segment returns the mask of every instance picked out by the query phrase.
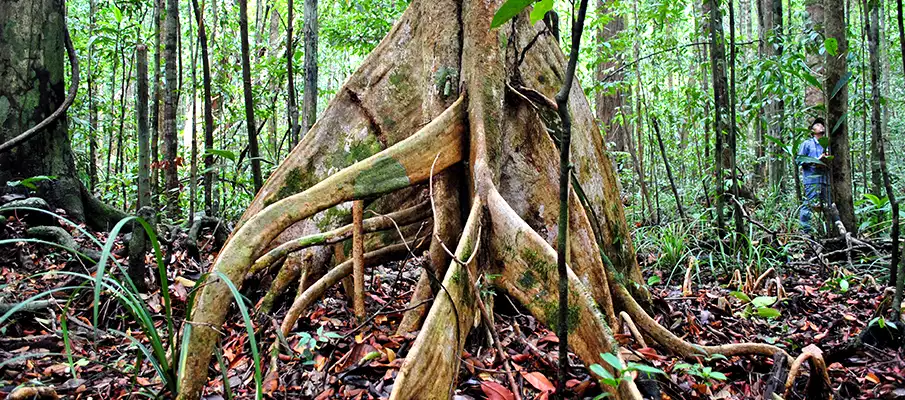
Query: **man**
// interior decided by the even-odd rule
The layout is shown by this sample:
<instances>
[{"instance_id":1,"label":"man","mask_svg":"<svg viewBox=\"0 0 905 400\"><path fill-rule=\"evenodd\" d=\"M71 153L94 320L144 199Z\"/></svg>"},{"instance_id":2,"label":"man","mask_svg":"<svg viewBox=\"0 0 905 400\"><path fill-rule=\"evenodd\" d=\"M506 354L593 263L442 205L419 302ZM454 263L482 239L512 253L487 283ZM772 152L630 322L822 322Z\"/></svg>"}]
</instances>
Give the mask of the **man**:
<instances>
[{"instance_id":1,"label":"man","mask_svg":"<svg viewBox=\"0 0 905 400\"><path fill-rule=\"evenodd\" d=\"M812 216L812 207L816 207L822 210L831 211L832 204L830 200L827 162L832 158L820 143L825 134L825 124L822 118L818 117L813 120L810 126L812 137L801 144L798 154L797 163L802 169L802 180L805 190L805 200L800 210L800 223L802 231L809 235L813 230L810 223ZM828 212L824 214L835 220L835 213Z\"/></svg>"}]
</instances>

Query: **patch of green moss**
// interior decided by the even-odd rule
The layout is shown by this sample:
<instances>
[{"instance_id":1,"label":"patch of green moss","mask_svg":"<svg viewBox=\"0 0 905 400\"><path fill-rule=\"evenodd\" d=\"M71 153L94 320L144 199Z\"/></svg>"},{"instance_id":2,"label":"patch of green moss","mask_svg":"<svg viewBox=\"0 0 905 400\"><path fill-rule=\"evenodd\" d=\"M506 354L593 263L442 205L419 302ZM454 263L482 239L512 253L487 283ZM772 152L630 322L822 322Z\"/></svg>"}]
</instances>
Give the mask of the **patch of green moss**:
<instances>
[{"instance_id":1,"label":"patch of green moss","mask_svg":"<svg viewBox=\"0 0 905 400\"><path fill-rule=\"evenodd\" d=\"M409 186L410 182L405 168L400 162L393 158L389 157L381 157L369 168L359 173L354 182L353 190L353 194L358 198L366 197L386 193Z\"/></svg>"},{"instance_id":2,"label":"patch of green moss","mask_svg":"<svg viewBox=\"0 0 905 400\"><path fill-rule=\"evenodd\" d=\"M350 220L351 210L337 206L327 209L324 213L324 217L316 223L317 227L323 232L348 222Z\"/></svg>"},{"instance_id":3,"label":"patch of green moss","mask_svg":"<svg viewBox=\"0 0 905 400\"><path fill-rule=\"evenodd\" d=\"M526 248L522 250L522 258L527 265L529 271L535 272L541 275L541 278L548 276L554 271L556 267L555 264L549 262L545 259L536 251L530 248Z\"/></svg>"},{"instance_id":4,"label":"patch of green moss","mask_svg":"<svg viewBox=\"0 0 905 400\"><path fill-rule=\"evenodd\" d=\"M304 170L300 167L297 167L289 172L285 180L284 184L276 194L276 195L264 200L265 207L285 198L305 190L317 183L318 181L312 174Z\"/></svg>"},{"instance_id":5,"label":"patch of green moss","mask_svg":"<svg viewBox=\"0 0 905 400\"><path fill-rule=\"evenodd\" d=\"M526 270L520 277L517 282L519 286L525 289L531 289L535 287L537 283L537 279L534 273L530 270Z\"/></svg>"},{"instance_id":6,"label":"patch of green moss","mask_svg":"<svg viewBox=\"0 0 905 400\"><path fill-rule=\"evenodd\" d=\"M548 327L555 332L558 332L558 315L559 307L557 302L551 302L541 301L540 305L543 309L544 314ZM577 327L580 321L580 307L572 305L568 307L567 316L567 330L571 335Z\"/></svg>"},{"instance_id":7,"label":"patch of green moss","mask_svg":"<svg viewBox=\"0 0 905 400\"><path fill-rule=\"evenodd\" d=\"M3 125L5 122L9 113L9 108L10 104L8 99L4 96L0 96L0 125Z\"/></svg>"}]
</instances>

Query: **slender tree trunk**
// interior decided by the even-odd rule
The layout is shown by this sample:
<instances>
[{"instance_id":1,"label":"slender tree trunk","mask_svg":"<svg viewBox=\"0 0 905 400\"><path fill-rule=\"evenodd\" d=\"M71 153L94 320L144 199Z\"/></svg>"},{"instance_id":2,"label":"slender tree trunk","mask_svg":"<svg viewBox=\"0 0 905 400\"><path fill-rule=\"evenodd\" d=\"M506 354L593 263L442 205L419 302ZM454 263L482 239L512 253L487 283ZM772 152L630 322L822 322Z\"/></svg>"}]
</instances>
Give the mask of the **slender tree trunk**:
<instances>
[{"instance_id":1,"label":"slender tree trunk","mask_svg":"<svg viewBox=\"0 0 905 400\"><path fill-rule=\"evenodd\" d=\"M255 124L254 105L251 77L248 30L247 0L239 0L240 12L240 28L242 59L243 86L246 120L246 128L248 137L249 155L251 161L253 180L255 192L259 190L263 184L257 134L257 125Z\"/></svg>"},{"instance_id":2,"label":"slender tree trunk","mask_svg":"<svg viewBox=\"0 0 905 400\"><path fill-rule=\"evenodd\" d=\"M204 206L206 215L215 216L215 211L213 207L213 182L217 173L214 167L214 157L211 152L214 148L214 122L211 89L211 78L210 61L208 47L208 41L203 13L199 5L198 0L192 0L192 4L198 28L201 52L202 66L203 91L204 113L204 137L205 143L204 166L205 170L204 177Z\"/></svg>"},{"instance_id":3,"label":"slender tree trunk","mask_svg":"<svg viewBox=\"0 0 905 400\"><path fill-rule=\"evenodd\" d=\"M114 49L112 54L113 64L110 80L110 100L109 102L110 116L108 120L108 126L106 134L107 149L106 160L106 169L105 180L109 182L112 177L111 160L113 152L113 144L114 120L113 110L115 110L116 83L116 78L119 61L118 55L120 40L118 32L114 45Z\"/></svg>"},{"instance_id":4,"label":"slender tree trunk","mask_svg":"<svg viewBox=\"0 0 905 400\"><path fill-rule=\"evenodd\" d=\"M677 189L667 155L657 119L653 116L652 121L652 126L656 134L656 136L667 175L677 206L680 215L683 220L687 219L683 206L682 201Z\"/></svg>"},{"instance_id":5,"label":"slender tree trunk","mask_svg":"<svg viewBox=\"0 0 905 400\"><path fill-rule=\"evenodd\" d=\"M627 137L631 131L628 127L627 121L616 121L614 117L618 115L619 111L625 104L623 90L618 89L614 90L598 90L595 95L596 115L606 136L606 142L613 143L613 151L628 151ZM624 22L622 16L607 5L607 0L597 0L598 15L607 14L611 19L604 25L599 27L597 32L598 48L603 49L603 44L614 41L624 29ZM621 82L624 76L624 72L612 72L612 76L607 79L611 70L624 66L624 60L620 52L607 49L606 54L613 54L612 58L608 56L597 65L595 72L598 81L602 85L604 80L616 82Z\"/></svg>"},{"instance_id":6,"label":"slender tree trunk","mask_svg":"<svg viewBox=\"0 0 905 400\"><path fill-rule=\"evenodd\" d=\"M121 92L120 97L120 114L119 129L117 135L117 146L116 173L121 175L124 171L125 153L126 149L124 145L126 110L126 97L128 89L131 85L133 62L128 62L128 73L125 67L127 63L125 56L125 50L123 47L122 52L123 71ZM123 209L129 209L128 204L128 199L125 185L120 185L123 203L122 206ZM134 56L134 50L131 55Z\"/></svg>"},{"instance_id":7,"label":"slender tree trunk","mask_svg":"<svg viewBox=\"0 0 905 400\"><path fill-rule=\"evenodd\" d=\"M870 155L871 164L870 179L871 183L870 192L877 196L881 196L883 188L883 174L880 164L880 149L882 137L882 122L880 100L880 47L879 20L879 7L878 0L864 0L865 6L864 11L866 15L864 19L867 35L871 90L871 98L870 102L871 114Z\"/></svg>"},{"instance_id":8,"label":"slender tree trunk","mask_svg":"<svg viewBox=\"0 0 905 400\"><path fill-rule=\"evenodd\" d=\"M98 147L97 138L99 125L97 105L95 99L95 89L93 64L94 48L93 43L88 47L87 68L88 103L89 113L89 160L88 164L89 192L94 193L98 180L97 173L97 153ZM89 0L89 35L94 35L96 24L96 0Z\"/></svg>"},{"instance_id":9,"label":"slender tree trunk","mask_svg":"<svg viewBox=\"0 0 905 400\"><path fill-rule=\"evenodd\" d=\"M147 206L151 206L150 167L150 159L148 117L148 79L147 56L147 48L143 43L136 46L136 55L138 66L136 80L136 102L138 157L138 180L137 185L138 189L137 204L137 209Z\"/></svg>"},{"instance_id":10,"label":"slender tree trunk","mask_svg":"<svg viewBox=\"0 0 905 400\"><path fill-rule=\"evenodd\" d=\"M300 127L298 121L299 116L297 102L297 96L295 88L295 76L293 64L294 52L294 37L293 33L294 23L294 0L287 0L286 53L287 87L287 110L290 148L294 148L299 141Z\"/></svg>"},{"instance_id":11,"label":"slender tree trunk","mask_svg":"<svg viewBox=\"0 0 905 400\"><path fill-rule=\"evenodd\" d=\"M729 168L731 176L735 230L735 236L734 243L739 244L738 240L746 234L746 229L742 218L741 205L741 200L739 196L739 189L737 161L737 136L736 111L737 107L736 98L736 66L737 52L735 35L736 31L735 26L734 0L729 0L729 22L730 38L729 43L730 55L729 66L730 70L729 89L729 162Z\"/></svg>"},{"instance_id":12,"label":"slender tree trunk","mask_svg":"<svg viewBox=\"0 0 905 400\"><path fill-rule=\"evenodd\" d=\"M165 69L166 85L164 100L164 148L165 158L164 162L166 209L169 217L173 219L178 218L181 212L179 203L180 187L178 175L178 136L176 115L178 105L179 89L177 73L177 67L179 55L177 49L179 10L178 0L167 0L168 5L166 15Z\"/></svg>"},{"instance_id":13,"label":"slender tree trunk","mask_svg":"<svg viewBox=\"0 0 905 400\"><path fill-rule=\"evenodd\" d=\"M150 150L151 172L151 188L152 194L151 205L154 210L159 210L160 187L159 182L160 173L159 158L160 126L160 107L161 99L160 86L161 64L161 40L163 12L165 5L164 0L155 0L154 19L154 60L153 58L154 78L152 84L152 100L150 120L151 130Z\"/></svg>"},{"instance_id":14,"label":"slender tree trunk","mask_svg":"<svg viewBox=\"0 0 905 400\"><path fill-rule=\"evenodd\" d=\"M903 287L905 287L905 265L900 258L899 265L891 265L891 272L898 270L896 277L896 286L893 303L892 305L895 319L902 319L899 314L903 298ZM897 14L897 21L901 53L905 55L905 23L903 23L903 7L902 0L896 0ZM893 252L900 252L899 247L901 245L894 241ZM902 58L903 68L903 73L905 73L905 57Z\"/></svg>"},{"instance_id":15,"label":"slender tree trunk","mask_svg":"<svg viewBox=\"0 0 905 400\"><path fill-rule=\"evenodd\" d=\"M724 210L725 206L724 189L724 171L730 164L727 149L724 148L724 136L730 122L726 120L728 115L728 103L727 82L725 64L725 50L721 12L715 0L705 0L704 9L710 15L709 30L711 42L710 46L711 72L714 97L714 113L713 130L715 138L714 159L716 170L716 191L717 227L722 237L725 233L725 223Z\"/></svg>"},{"instance_id":16,"label":"slender tree trunk","mask_svg":"<svg viewBox=\"0 0 905 400\"><path fill-rule=\"evenodd\" d=\"M190 166L189 215L188 219L190 227L195 220L196 206L197 180L197 103L197 59L198 51L194 39L190 43L190 55L191 63L190 67L191 81L191 134L190 157ZM193 30L191 22L191 18L189 18L189 22L190 38Z\"/></svg>"},{"instance_id":17,"label":"slender tree trunk","mask_svg":"<svg viewBox=\"0 0 905 400\"><path fill-rule=\"evenodd\" d=\"M848 126L846 121L848 94L848 71L846 57L848 53L848 44L844 19L844 5L842 0L827 0L826 7L830 11L825 16L826 37L834 39L838 42L836 56L827 52L826 58L825 85L828 91L827 96L827 125L829 136L831 153L834 157L831 166L831 190L833 200L839 213L839 217L848 232L855 233L857 228L855 221L852 191L852 183Z\"/></svg>"},{"instance_id":18,"label":"slender tree trunk","mask_svg":"<svg viewBox=\"0 0 905 400\"><path fill-rule=\"evenodd\" d=\"M318 78L317 50L318 34L318 0L304 0L303 30L304 36L304 63L305 83L303 99L303 119L302 128L307 132L315 122L317 117L317 94L318 90L317 86Z\"/></svg>"}]
</instances>

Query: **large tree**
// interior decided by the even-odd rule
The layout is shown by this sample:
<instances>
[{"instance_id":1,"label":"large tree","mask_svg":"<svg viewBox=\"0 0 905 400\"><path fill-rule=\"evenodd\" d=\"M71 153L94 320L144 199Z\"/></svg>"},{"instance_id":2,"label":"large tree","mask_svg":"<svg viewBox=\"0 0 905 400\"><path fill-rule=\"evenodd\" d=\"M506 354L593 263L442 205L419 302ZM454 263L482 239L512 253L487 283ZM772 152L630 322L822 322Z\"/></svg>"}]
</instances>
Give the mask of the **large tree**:
<instances>
[{"instance_id":1,"label":"large tree","mask_svg":"<svg viewBox=\"0 0 905 400\"><path fill-rule=\"evenodd\" d=\"M65 210L68 215L78 221L84 221L98 229L104 229L123 215L94 199L78 178L70 143L64 101L71 104L78 82L78 69L74 50L66 27L62 0L6 0L0 8L0 26L4 27L0 33L0 194L15 191L26 191L24 186L11 186L6 183L41 175L52 178L38 183L37 193L56 207ZM66 96L64 73L65 59L68 55L73 68L70 94Z\"/></svg>"},{"instance_id":2,"label":"large tree","mask_svg":"<svg viewBox=\"0 0 905 400\"><path fill-rule=\"evenodd\" d=\"M178 144L177 113L179 94L179 88L177 74L177 65L179 58L177 44L179 21L179 0L167 0L165 27L165 81L163 123L164 160L163 165L165 180L165 194L167 215L174 219L180 217L180 184L178 174L179 159L178 154Z\"/></svg>"},{"instance_id":3,"label":"large tree","mask_svg":"<svg viewBox=\"0 0 905 400\"><path fill-rule=\"evenodd\" d=\"M838 211L840 220L848 232L856 232L857 226L855 220L852 189L852 173L850 159L850 143L847 120L848 103L848 72L847 63L848 47L844 0L826 0L825 27L827 41L836 45L829 44L826 52L825 75L825 83L827 103L827 129L830 145L830 152L834 157L831 163L831 175L830 179L832 198Z\"/></svg>"},{"instance_id":4,"label":"large tree","mask_svg":"<svg viewBox=\"0 0 905 400\"><path fill-rule=\"evenodd\" d=\"M629 147L626 141L631 140L631 130L627 126L625 119L616 117L624 114L625 94L620 85L615 88L607 88L608 82L621 82L624 75L622 71L624 62L619 55L611 57L612 51L607 51L603 49L614 47L603 45L615 40L624 29L624 21L622 15L612 12L613 1L597 0L597 12L600 18L605 18L606 23L599 25L597 36L599 51L604 53L602 61L597 65L595 74L599 84L605 87L597 91L595 101L596 115L606 136L606 141L613 143L613 151L628 151Z\"/></svg>"},{"instance_id":5,"label":"large tree","mask_svg":"<svg viewBox=\"0 0 905 400\"><path fill-rule=\"evenodd\" d=\"M218 257L197 301L183 337L187 344L180 382L182 399L197 399L207 379L210 356L232 301L226 279L240 286L254 263L269 248L298 237L312 224L322 231L342 226L349 201L363 199L398 207L421 192L430 177L458 167L468 171L452 187L467 195L451 196L433 189L434 226L447 226L449 209L466 216L460 239L446 241L457 259L435 273L445 289L438 293L393 386L392 399L447 399L458 372L459 358L476 312L475 290L465 277L497 272L501 277L490 282L548 325L554 327L558 309L556 263L558 186L557 147L562 126L552 99L562 84L564 58L555 40L528 23L526 12L497 30L490 30L491 19L502 2L477 0L415 0L386 37L339 91L320 119L261 189ZM774 346L757 344L699 346L683 341L655 322L640 306L647 298L620 202L617 183L590 106L576 82L568 99L572 125L573 192L569 195L569 343L582 362L603 364L600 353L619 353L613 332L621 327L615 312L623 309L648 336L670 350L684 356L702 353L771 355L784 352ZM280 329L290 333L305 306L352 272L352 262L336 266L297 298ZM618 388L606 388L616 399L641 399L632 379L626 378ZM322 235L313 243L330 243ZM380 253L392 246L365 254Z\"/></svg>"}]
</instances>

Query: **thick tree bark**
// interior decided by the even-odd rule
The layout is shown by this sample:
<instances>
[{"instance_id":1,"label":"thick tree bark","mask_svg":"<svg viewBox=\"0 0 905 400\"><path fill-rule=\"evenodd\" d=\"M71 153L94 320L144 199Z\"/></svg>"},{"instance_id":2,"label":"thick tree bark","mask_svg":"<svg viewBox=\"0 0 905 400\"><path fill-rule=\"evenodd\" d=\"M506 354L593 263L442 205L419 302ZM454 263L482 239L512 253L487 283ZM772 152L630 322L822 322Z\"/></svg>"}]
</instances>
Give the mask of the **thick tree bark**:
<instances>
[{"instance_id":1,"label":"thick tree bark","mask_svg":"<svg viewBox=\"0 0 905 400\"><path fill-rule=\"evenodd\" d=\"M622 308L658 342L682 354L786 354L771 345L695 346L673 336L643 311L635 298L647 299L619 198L618 186L591 109L577 82L556 107L543 102L532 106L530 99L509 83L518 76L523 86L552 99L562 86L564 57L553 37L539 36L520 63L506 48L525 49L539 30L527 23L527 12L497 30L490 30L490 20L502 1L461 0L414 1L396 25L339 91L322 116L263 187L216 260L210 277L197 297L185 339L187 353L180 377L181 399L196 399L206 381L210 355L232 300L222 276L241 286L252 264L270 248L316 225L323 231L349 216L347 209L336 206L349 201L373 198L401 209L399 197L421 190L417 186L453 167L465 169L459 189L468 196L461 201L470 210L443 283L393 385L392 399L448 399L459 368L460 356L477 310L476 291L465 278L491 272L501 276L491 283L524 306L543 323L556 328L556 315L567 308L569 344L583 363L602 363L600 353L619 353L613 330L616 325L614 294ZM569 111L572 169L567 236L559 234L559 171L556 167L557 143L566 127L556 110ZM307 304L352 271L352 263L342 263L309 288L298 300ZM569 249L571 263L567 265L568 301L556 297L557 253L553 244L564 238L569 242L555 246L563 253ZM616 399L641 399L632 379L627 377L619 388L607 388ZM304 309L294 308L281 325L282 332L290 332ZM422 119L443 102L452 103L426 125ZM347 147L357 148L354 159L345 157ZM435 205L457 200L435 196ZM452 66L435 63L449 55ZM456 68L438 75L442 67Z\"/></svg>"},{"instance_id":2,"label":"thick tree bark","mask_svg":"<svg viewBox=\"0 0 905 400\"><path fill-rule=\"evenodd\" d=\"M852 189L852 179L850 159L850 148L847 119L848 84L847 65L848 44L845 25L844 2L840 0L827 0L826 7L830 11L825 14L826 37L836 39L838 46L836 55L826 54L825 86L827 90L827 127L829 134L830 152L834 157L831 166L831 188L832 198L838 211L840 219L848 232L855 233L857 229L854 212Z\"/></svg>"},{"instance_id":3,"label":"thick tree bark","mask_svg":"<svg viewBox=\"0 0 905 400\"><path fill-rule=\"evenodd\" d=\"M246 128L248 140L249 156L251 162L253 183L256 192L260 190L263 184L260 156L257 133L257 125L255 124L254 105L254 97L252 89L250 59L247 6L247 0L239 0L240 21L240 33L243 83L243 87L246 122Z\"/></svg>"},{"instance_id":4,"label":"thick tree bark","mask_svg":"<svg viewBox=\"0 0 905 400\"><path fill-rule=\"evenodd\" d=\"M214 159L213 154L209 151L214 148L214 123L211 88L211 80L210 59L208 49L208 41L204 19L203 12L200 7L197 0L192 0L192 4L197 24L201 51L203 88L205 142L204 145L205 149L204 162L205 171L204 178L204 206L206 215L210 216L214 216L213 204L213 187L214 175L217 173L214 167Z\"/></svg>"},{"instance_id":5,"label":"thick tree bark","mask_svg":"<svg viewBox=\"0 0 905 400\"><path fill-rule=\"evenodd\" d=\"M825 15L824 9L826 5L823 0L805 0L805 7L808 14L808 22L809 28L818 34L816 39L806 47L806 62L815 77L819 80L823 80L824 76L824 63L819 54L819 50L823 45L823 37L829 37L829 35L824 35ZM805 90L805 107L810 110L817 106L825 103L824 94L824 90L830 90L833 88L818 88L809 85ZM836 10L830 9L831 12L837 12ZM837 11L843 13L841 9Z\"/></svg>"},{"instance_id":6,"label":"thick tree bark","mask_svg":"<svg viewBox=\"0 0 905 400\"><path fill-rule=\"evenodd\" d=\"M63 1L53 0L33 1L32 0L8 1L0 9L0 26L15 27L4 31L4 40L0 41L0 132L0 143L4 143L37 125L55 112L64 101L64 58L67 53L63 43L69 42L64 16ZM0 182L14 181L40 175L57 177L53 180L39 182L37 193L55 207L63 209L73 220L85 222L94 229L105 229L124 215L95 200L78 179L67 130L68 122L64 113L23 142L0 154ZM26 188L3 185L0 193L23 192Z\"/></svg>"},{"instance_id":7,"label":"thick tree bark","mask_svg":"<svg viewBox=\"0 0 905 400\"><path fill-rule=\"evenodd\" d=\"M165 61L165 73L166 83L164 97L164 158L163 165L165 180L166 214L173 219L177 219L181 213L179 199L181 190L178 175L178 135L176 118L179 94L179 86L177 75L177 66L179 55L177 51L178 26L179 22L179 7L178 0L167 0L166 20Z\"/></svg>"},{"instance_id":8,"label":"thick tree bark","mask_svg":"<svg viewBox=\"0 0 905 400\"><path fill-rule=\"evenodd\" d=\"M304 67L305 79L303 97L303 117L302 128L307 132L314 124L317 118L317 95L318 89L317 85L318 77L317 51L318 31L318 0L304 0L303 28L304 40Z\"/></svg>"}]
</instances>

